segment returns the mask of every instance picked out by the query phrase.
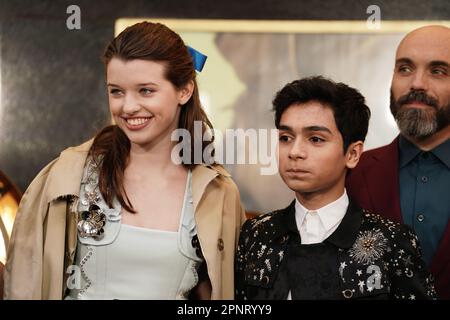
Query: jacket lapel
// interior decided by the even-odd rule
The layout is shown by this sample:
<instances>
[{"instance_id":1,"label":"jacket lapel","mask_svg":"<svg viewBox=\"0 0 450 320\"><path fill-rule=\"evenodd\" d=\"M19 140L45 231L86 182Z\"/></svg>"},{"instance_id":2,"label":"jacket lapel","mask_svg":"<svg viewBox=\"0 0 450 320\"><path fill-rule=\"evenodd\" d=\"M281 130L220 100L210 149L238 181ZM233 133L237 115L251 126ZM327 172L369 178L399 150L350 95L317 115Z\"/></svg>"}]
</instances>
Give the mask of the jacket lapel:
<instances>
[{"instance_id":1,"label":"jacket lapel","mask_svg":"<svg viewBox=\"0 0 450 320\"><path fill-rule=\"evenodd\" d=\"M49 178L48 189L48 196L47 203L62 197L73 196L79 197L80 185L83 173L84 166L93 140L89 140L89 141L79 146L67 149L60 154L59 159L62 161L56 161Z\"/></svg>"},{"instance_id":2,"label":"jacket lapel","mask_svg":"<svg viewBox=\"0 0 450 320\"><path fill-rule=\"evenodd\" d=\"M363 172L371 203L376 212L374 213L379 213L392 220L398 222L402 222L400 202L399 183L398 178L399 174L398 163L399 154L398 147L398 136L393 142L385 147L375 151L371 154L371 158L367 168Z\"/></svg>"},{"instance_id":3,"label":"jacket lapel","mask_svg":"<svg viewBox=\"0 0 450 320\"><path fill-rule=\"evenodd\" d=\"M196 225L198 238L208 267L208 272L213 290L211 296L212 299L220 299L222 290L222 281L221 277L222 271L222 259L221 254L224 249L224 245L222 231L224 222L223 211L225 199L225 194L224 189L217 184L212 183L214 179L220 175L227 175L225 170L222 170L220 166L197 165L192 174L192 191ZM206 193L208 197L203 197Z\"/></svg>"}]
</instances>

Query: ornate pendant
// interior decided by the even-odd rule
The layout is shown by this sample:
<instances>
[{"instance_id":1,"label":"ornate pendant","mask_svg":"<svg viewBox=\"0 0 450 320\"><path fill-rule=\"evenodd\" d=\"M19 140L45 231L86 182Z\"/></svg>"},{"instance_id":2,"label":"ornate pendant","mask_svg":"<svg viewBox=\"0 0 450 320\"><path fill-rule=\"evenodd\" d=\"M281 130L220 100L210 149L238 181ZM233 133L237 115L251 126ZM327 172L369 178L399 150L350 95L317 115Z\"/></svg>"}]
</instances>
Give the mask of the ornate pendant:
<instances>
[{"instance_id":1,"label":"ornate pendant","mask_svg":"<svg viewBox=\"0 0 450 320\"><path fill-rule=\"evenodd\" d=\"M101 239L103 235L104 231L103 227L105 226L106 222L106 217L98 205L93 204L89 206L89 211L84 211L79 214L79 221L77 225L77 228L80 236L83 238L91 237L97 240Z\"/></svg>"}]
</instances>

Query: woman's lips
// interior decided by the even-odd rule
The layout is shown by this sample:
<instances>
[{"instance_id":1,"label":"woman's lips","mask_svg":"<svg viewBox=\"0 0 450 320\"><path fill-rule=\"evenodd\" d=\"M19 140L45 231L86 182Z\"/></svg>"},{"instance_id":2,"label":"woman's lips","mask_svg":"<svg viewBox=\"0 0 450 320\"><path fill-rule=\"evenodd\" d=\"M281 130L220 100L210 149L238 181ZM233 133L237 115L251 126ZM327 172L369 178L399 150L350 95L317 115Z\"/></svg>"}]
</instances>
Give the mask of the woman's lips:
<instances>
[{"instance_id":1,"label":"woman's lips","mask_svg":"<svg viewBox=\"0 0 450 320\"><path fill-rule=\"evenodd\" d=\"M153 117L135 117L133 118L123 118L125 122L126 126L129 130L134 131L140 130L148 125Z\"/></svg>"}]
</instances>

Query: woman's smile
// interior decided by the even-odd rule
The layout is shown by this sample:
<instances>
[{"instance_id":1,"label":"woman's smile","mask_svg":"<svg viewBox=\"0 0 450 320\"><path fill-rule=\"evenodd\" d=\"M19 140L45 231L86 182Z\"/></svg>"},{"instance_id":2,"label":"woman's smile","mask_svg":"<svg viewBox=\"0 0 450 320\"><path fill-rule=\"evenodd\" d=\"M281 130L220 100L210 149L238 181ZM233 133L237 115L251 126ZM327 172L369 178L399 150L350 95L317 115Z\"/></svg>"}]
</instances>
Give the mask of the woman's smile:
<instances>
[{"instance_id":1,"label":"woman's smile","mask_svg":"<svg viewBox=\"0 0 450 320\"><path fill-rule=\"evenodd\" d=\"M150 120L154 117L152 116L148 117L137 117L121 118L125 121L127 129L134 131L143 129L143 128L147 127L147 125L151 122Z\"/></svg>"}]
</instances>

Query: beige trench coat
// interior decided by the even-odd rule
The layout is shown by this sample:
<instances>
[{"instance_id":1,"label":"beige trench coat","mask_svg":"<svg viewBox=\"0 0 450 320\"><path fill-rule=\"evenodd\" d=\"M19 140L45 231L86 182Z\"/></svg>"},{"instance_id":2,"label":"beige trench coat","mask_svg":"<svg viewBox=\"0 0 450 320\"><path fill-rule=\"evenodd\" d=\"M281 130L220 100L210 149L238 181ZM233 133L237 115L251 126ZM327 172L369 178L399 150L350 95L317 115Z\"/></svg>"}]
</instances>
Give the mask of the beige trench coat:
<instances>
[{"instance_id":1,"label":"beige trench coat","mask_svg":"<svg viewBox=\"0 0 450 320\"><path fill-rule=\"evenodd\" d=\"M77 241L77 215L75 210L78 204L80 184L85 163L92 140L79 146L66 149L60 156L45 167L32 182L23 196L17 214L8 250L5 276L4 299L62 299L66 288L67 267L73 264ZM208 272L212 287L212 299L234 299L234 256L240 229L245 217L238 190L228 173L220 166L199 165L192 172L192 188L198 236L208 268Z\"/></svg>"}]
</instances>

